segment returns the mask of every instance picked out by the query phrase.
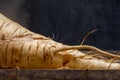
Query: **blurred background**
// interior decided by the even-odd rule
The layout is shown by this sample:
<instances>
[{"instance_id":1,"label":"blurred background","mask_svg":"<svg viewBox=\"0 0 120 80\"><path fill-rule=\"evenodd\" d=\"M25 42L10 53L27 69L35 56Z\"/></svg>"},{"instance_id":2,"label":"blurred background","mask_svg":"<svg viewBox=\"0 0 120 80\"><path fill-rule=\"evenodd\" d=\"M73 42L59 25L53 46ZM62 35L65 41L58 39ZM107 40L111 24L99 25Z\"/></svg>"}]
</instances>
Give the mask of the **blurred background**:
<instances>
[{"instance_id":1,"label":"blurred background","mask_svg":"<svg viewBox=\"0 0 120 80\"><path fill-rule=\"evenodd\" d=\"M92 34L89 35L85 41L84 44L94 46L104 50L120 50L120 0L0 0L0 12L11 19L26 27L32 31L42 34L48 37L52 38L56 41L66 44L71 45L79 45L82 41L82 40L86 34L92 30L97 29L99 29L97 31Z\"/></svg>"}]
</instances>

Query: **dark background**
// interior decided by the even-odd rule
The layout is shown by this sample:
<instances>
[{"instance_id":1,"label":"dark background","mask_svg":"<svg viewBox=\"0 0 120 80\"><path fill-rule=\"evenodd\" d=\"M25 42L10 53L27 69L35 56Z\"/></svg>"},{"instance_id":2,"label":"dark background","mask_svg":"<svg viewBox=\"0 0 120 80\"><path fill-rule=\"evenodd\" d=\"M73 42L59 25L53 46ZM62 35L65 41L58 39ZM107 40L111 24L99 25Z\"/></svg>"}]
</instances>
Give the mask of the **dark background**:
<instances>
[{"instance_id":1,"label":"dark background","mask_svg":"<svg viewBox=\"0 0 120 80\"><path fill-rule=\"evenodd\" d=\"M108 50L120 50L120 0L0 0L0 12L24 26L35 32L39 33L52 38L56 41L66 44L71 45L76 45L80 44L84 36L90 31L96 29L98 29L99 30L89 36L88 37L85 42L84 44L92 45L97 47L101 49Z\"/></svg>"}]
</instances>

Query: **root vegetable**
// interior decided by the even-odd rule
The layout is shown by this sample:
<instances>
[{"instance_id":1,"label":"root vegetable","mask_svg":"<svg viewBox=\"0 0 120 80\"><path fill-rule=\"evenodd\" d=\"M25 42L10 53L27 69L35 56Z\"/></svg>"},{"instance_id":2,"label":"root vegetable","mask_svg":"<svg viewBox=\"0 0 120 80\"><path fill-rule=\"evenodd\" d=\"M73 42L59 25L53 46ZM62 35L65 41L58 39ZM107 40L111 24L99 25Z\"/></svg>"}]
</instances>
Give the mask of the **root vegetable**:
<instances>
[{"instance_id":1,"label":"root vegetable","mask_svg":"<svg viewBox=\"0 0 120 80\"><path fill-rule=\"evenodd\" d=\"M116 62L109 62L109 59L107 60L103 58L100 59L92 56L91 55L87 55L79 50L88 49L97 51L102 55L108 57L109 57L112 59L120 59L120 56L109 53L92 46L86 45L71 46L62 44L55 41L40 34L37 34L32 32L18 24L7 18L1 14L0 15L0 68L8 68L12 69L13 68L18 67L21 69L57 69L66 68L66 67L70 69L105 69L120 69L120 64Z\"/></svg>"}]
</instances>

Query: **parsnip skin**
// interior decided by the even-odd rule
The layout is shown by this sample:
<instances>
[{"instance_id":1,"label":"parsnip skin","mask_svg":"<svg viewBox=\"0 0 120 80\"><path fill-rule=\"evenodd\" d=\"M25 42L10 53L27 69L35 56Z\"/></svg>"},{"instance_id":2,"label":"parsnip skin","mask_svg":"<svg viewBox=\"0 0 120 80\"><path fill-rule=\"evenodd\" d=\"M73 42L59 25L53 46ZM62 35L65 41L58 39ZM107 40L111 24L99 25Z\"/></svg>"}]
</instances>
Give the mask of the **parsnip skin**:
<instances>
[{"instance_id":1,"label":"parsnip skin","mask_svg":"<svg viewBox=\"0 0 120 80\"><path fill-rule=\"evenodd\" d=\"M14 37L19 37L23 36L30 35L35 38L38 39L50 39L48 38L43 36L43 35L32 32L27 29L23 27L17 23L11 20L4 16L5 15L0 14L0 39L2 40L7 39L5 40L10 39Z\"/></svg>"},{"instance_id":2,"label":"parsnip skin","mask_svg":"<svg viewBox=\"0 0 120 80\"><path fill-rule=\"evenodd\" d=\"M71 47L67 45L65 45L61 43L56 42L49 38L45 37L42 35L34 33L25 28L18 24L12 21L1 14L0 15L0 40L1 38L0 45L0 67L3 68L7 68L11 69L17 67L18 67L21 69L57 69L63 67L67 67L70 69L88 69L92 70L99 69L120 69L120 64L118 63L111 63L104 60L95 58L91 56L85 56L85 54L77 50L78 48L82 49L82 47L75 47L71 48ZM67 47L72 49L70 50L65 50L63 49L65 48L67 49ZM110 56L115 56L110 54ZM108 52L104 53L107 54L107 53ZM85 48L84 46L83 49ZM81 57L84 56L86 57ZM88 46L87 48L89 48ZM64 51L61 51L62 50ZM109 53L108 54L109 56Z\"/></svg>"},{"instance_id":3,"label":"parsnip skin","mask_svg":"<svg viewBox=\"0 0 120 80\"><path fill-rule=\"evenodd\" d=\"M0 62L1 67L8 68L13 68L18 67L22 69L38 69L36 68L43 69L55 69L61 67L62 67L63 57L65 56L59 55L58 58L59 56L58 60L55 56L57 56L52 53L54 50L54 49L62 46L62 44L59 44L56 48L55 45L56 47L56 42L51 41L51 43L47 43L50 41L48 40L44 41L40 40L34 40L27 38L29 40L24 39L18 40L16 39L12 41L3 43L0 46L0 52L1 50L0 54L1 64Z\"/></svg>"},{"instance_id":4,"label":"parsnip skin","mask_svg":"<svg viewBox=\"0 0 120 80\"><path fill-rule=\"evenodd\" d=\"M25 37L20 39L15 38L13 41L3 42L0 46L0 57L1 61L0 64L1 68L8 68L13 69L11 68L19 67L21 69L55 69L63 67L69 67L71 69L88 69L92 70L97 69L108 69L109 66L109 69L119 69L120 65L120 64L116 63L114 63L110 66L111 63L106 62L106 61L94 58L89 57L91 56L87 56L84 58L77 58L73 56L82 56L85 54L78 52L80 51L65 51L54 54L54 50L55 50L65 45L61 44L55 42L51 40L52 41L46 40L35 40L28 37ZM49 42L51 43L48 43ZM71 52L73 53L70 53Z\"/></svg>"}]
</instances>

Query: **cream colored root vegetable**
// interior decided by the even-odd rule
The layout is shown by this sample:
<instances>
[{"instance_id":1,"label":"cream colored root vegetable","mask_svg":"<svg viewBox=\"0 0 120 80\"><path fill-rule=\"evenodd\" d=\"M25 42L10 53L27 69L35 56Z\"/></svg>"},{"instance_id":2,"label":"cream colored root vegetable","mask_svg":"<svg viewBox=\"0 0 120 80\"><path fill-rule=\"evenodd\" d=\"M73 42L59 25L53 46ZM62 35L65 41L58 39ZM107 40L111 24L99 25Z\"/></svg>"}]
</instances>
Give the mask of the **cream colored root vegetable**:
<instances>
[{"instance_id":1,"label":"cream colored root vegetable","mask_svg":"<svg viewBox=\"0 0 120 80\"><path fill-rule=\"evenodd\" d=\"M18 24L7 18L1 14L0 15L0 40L1 38L0 45L0 67L3 68L10 68L10 69L18 67L21 69L60 69L64 68L75 69L113 69L120 69L120 64L113 61L112 63L107 60L103 59L99 59L81 52L78 50L85 49L89 49L97 51L101 54L105 56L111 57L112 59L117 58L115 59L120 59L120 56L111 54L107 52L101 50L92 46L85 45L71 46L65 45L61 43L56 42L49 38L45 37L42 35L34 33L25 28Z\"/></svg>"}]
</instances>

